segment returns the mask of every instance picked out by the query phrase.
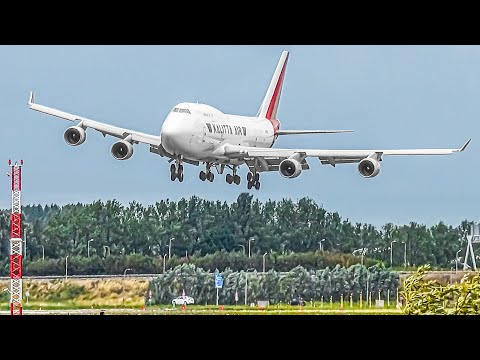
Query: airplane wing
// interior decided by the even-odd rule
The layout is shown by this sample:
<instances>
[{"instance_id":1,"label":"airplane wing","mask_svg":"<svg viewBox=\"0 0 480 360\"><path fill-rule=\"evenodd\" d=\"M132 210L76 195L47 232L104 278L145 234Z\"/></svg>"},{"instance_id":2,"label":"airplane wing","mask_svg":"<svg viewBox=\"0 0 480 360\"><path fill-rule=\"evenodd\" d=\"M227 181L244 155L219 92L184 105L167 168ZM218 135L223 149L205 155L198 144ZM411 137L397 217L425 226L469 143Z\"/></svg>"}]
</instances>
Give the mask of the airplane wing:
<instances>
[{"instance_id":1,"label":"airplane wing","mask_svg":"<svg viewBox=\"0 0 480 360\"><path fill-rule=\"evenodd\" d=\"M310 169L305 159L309 157L317 157L323 165L330 165L334 166L338 164L353 163L358 163L367 158L371 158L377 161L382 161L383 156L392 155L449 155L456 152L463 152L470 143L470 138L461 148L455 149L415 149L393 150L326 150L304 149L284 149L266 148L246 147L231 145L225 145L222 150L224 155L231 158L244 159L249 167L254 167L258 172L269 171L278 171L280 162L288 158L292 158L298 161L301 165L303 170Z\"/></svg>"},{"instance_id":2,"label":"airplane wing","mask_svg":"<svg viewBox=\"0 0 480 360\"><path fill-rule=\"evenodd\" d=\"M144 143L153 146L160 146L161 142L160 136L152 135L118 127L99 122L76 115L45 106L34 103L34 94L32 90L30 94L28 102L30 109L61 118L72 122L79 121L78 126L85 128L91 128L100 132L105 136L108 135L122 139L125 139L130 136L129 140L133 143Z\"/></svg>"}]
</instances>

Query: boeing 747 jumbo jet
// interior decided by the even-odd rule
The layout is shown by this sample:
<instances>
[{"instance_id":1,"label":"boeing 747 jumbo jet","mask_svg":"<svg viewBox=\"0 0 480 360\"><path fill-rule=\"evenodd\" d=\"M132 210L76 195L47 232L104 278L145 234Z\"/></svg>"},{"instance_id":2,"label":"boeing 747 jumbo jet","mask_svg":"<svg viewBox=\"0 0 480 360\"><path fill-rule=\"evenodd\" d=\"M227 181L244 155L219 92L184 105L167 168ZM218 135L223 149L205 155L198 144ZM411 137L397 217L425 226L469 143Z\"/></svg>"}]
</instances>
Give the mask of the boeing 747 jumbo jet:
<instances>
[{"instance_id":1,"label":"boeing 747 jumbo jet","mask_svg":"<svg viewBox=\"0 0 480 360\"><path fill-rule=\"evenodd\" d=\"M135 144L142 143L149 145L151 152L167 158L170 162L171 180L182 182L184 178L184 163L198 166L203 163L206 169L199 172L199 176L202 181L214 182L213 168L219 174L223 174L226 168L232 171L226 175L226 183L239 185L241 180L237 173L238 167L244 164L248 165L247 184L248 189L260 189L260 172L278 171L283 177L291 179L299 176L303 170L310 169L306 158L313 157L318 158L321 164L334 166L347 163L358 163L358 171L363 178L373 178L380 173L380 163L385 155L446 155L465 150L471 139L458 149L367 150L330 150L300 149L277 149L272 147L279 136L301 134L344 133L351 130L281 130L277 114L289 53L284 50L280 59L260 108L256 116L244 116L224 114L220 110L204 104L182 102L173 108L164 121L159 135L152 135L110 125L34 103L34 92L30 93L28 104L31 109L76 123L65 131L64 140L71 146L81 145L86 139L86 131L89 127L99 132L121 139L112 145L111 153L116 160L126 160L132 157Z\"/></svg>"}]
</instances>

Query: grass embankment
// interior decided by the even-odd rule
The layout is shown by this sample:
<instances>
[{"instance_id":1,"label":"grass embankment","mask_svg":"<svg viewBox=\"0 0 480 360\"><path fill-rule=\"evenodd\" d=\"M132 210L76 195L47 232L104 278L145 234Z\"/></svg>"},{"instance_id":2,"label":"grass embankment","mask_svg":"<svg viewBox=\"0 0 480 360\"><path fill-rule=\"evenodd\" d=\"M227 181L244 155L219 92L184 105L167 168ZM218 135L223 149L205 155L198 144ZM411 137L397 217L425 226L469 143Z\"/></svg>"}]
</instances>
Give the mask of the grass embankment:
<instances>
[{"instance_id":1,"label":"grass embankment","mask_svg":"<svg viewBox=\"0 0 480 360\"><path fill-rule=\"evenodd\" d=\"M27 279L23 279L23 299L22 303L23 309L30 309L67 308L71 309L86 308L136 308L144 306L144 297L148 287L148 280L127 278L116 278L112 279L69 279L66 281L62 279L49 280ZM1 291L0 302L2 309L8 309L9 305L9 293ZM0 281L1 289L10 287L9 281Z\"/></svg>"},{"instance_id":2,"label":"grass embankment","mask_svg":"<svg viewBox=\"0 0 480 360\"><path fill-rule=\"evenodd\" d=\"M385 308L376 308L374 300L369 306L365 301L361 303L348 301L331 303L327 301L309 302L303 307L284 304L271 304L264 310L257 306L233 305L188 305L184 307L170 305L151 305L145 304L144 297L148 287L148 280L144 279L124 278L115 278L111 279L70 279L66 281L62 279L49 280L23 279L23 292L24 298L22 304L24 310L57 310L94 309L111 309L111 314L118 314L197 315L297 315L362 314L401 314L400 310L396 309L394 300L384 302ZM9 292L1 292L0 297L0 309L9 310ZM9 281L0 281L1 288L9 288Z\"/></svg>"}]
</instances>

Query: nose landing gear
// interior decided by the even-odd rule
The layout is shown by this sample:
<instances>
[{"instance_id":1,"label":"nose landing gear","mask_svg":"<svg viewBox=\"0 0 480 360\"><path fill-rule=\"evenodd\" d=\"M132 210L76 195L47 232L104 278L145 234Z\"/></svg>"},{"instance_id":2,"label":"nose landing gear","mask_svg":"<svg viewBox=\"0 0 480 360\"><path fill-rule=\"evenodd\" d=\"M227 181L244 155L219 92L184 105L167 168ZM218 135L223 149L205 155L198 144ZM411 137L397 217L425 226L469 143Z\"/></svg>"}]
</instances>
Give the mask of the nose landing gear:
<instances>
[{"instance_id":1,"label":"nose landing gear","mask_svg":"<svg viewBox=\"0 0 480 360\"><path fill-rule=\"evenodd\" d=\"M177 179L180 181L178 182L183 182L184 178L183 170L183 166L180 161L181 160L176 160L175 164L171 164L170 168L171 176L170 175L171 181L175 181Z\"/></svg>"}]
</instances>

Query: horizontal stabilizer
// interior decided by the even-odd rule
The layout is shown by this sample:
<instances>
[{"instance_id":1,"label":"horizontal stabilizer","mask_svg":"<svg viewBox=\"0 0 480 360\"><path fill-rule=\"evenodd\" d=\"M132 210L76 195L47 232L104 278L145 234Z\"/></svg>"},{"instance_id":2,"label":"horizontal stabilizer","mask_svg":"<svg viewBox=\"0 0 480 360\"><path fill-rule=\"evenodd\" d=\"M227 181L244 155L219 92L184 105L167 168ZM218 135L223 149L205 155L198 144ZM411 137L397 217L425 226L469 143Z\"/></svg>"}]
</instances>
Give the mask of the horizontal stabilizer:
<instances>
[{"instance_id":1,"label":"horizontal stabilizer","mask_svg":"<svg viewBox=\"0 0 480 360\"><path fill-rule=\"evenodd\" d=\"M343 133L350 133L354 131L352 130L280 130L275 134L280 135L287 135L308 134L324 134Z\"/></svg>"}]
</instances>

